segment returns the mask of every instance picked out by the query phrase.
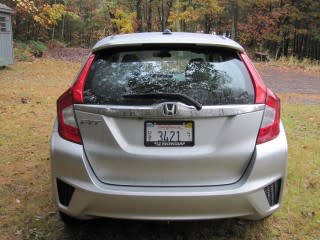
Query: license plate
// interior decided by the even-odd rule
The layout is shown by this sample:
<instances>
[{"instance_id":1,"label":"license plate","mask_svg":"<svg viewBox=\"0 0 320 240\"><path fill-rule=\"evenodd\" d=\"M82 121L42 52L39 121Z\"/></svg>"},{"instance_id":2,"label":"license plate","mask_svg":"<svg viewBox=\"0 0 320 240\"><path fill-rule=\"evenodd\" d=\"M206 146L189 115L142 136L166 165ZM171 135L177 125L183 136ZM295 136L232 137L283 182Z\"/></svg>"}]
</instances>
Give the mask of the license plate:
<instances>
[{"instance_id":1,"label":"license plate","mask_svg":"<svg viewBox=\"0 0 320 240\"><path fill-rule=\"evenodd\" d=\"M145 146L162 147L175 147L194 146L194 121L145 121L145 131L144 142Z\"/></svg>"}]
</instances>

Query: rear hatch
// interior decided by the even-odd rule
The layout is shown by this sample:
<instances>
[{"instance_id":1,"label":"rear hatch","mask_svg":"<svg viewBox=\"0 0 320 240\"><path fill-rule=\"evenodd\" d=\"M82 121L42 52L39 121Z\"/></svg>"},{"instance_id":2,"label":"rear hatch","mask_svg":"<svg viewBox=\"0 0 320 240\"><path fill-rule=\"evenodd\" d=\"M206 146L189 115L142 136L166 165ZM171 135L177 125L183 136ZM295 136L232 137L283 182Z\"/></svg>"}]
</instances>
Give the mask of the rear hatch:
<instances>
[{"instance_id":1,"label":"rear hatch","mask_svg":"<svg viewBox=\"0 0 320 240\"><path fill-rule=\"evenodd\" d=\"M88 73L83 90L84 103L74 105L75 114L81 135L85 152L92 168L99 180L109 184L139 186L197 186L231 184L239 180L247 167L254 153L257 137L262 120L265 104L255 104L255 91L250 75L238 52L230 49L213 47L167 46L158 45L144 48L140 50L129 48L119 48L104 50L97 53Z\"/></svg>"}]
</instances>

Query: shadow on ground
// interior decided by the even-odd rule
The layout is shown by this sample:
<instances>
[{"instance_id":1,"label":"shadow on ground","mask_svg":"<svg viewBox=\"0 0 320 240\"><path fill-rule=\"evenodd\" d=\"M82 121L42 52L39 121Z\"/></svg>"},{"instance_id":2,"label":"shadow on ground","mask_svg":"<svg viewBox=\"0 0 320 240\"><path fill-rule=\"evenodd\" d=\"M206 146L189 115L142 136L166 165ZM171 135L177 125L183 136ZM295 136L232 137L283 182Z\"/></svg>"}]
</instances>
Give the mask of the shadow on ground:
<instances>
[{"instance_id":1,"label":"shadow on ground","mask_svg":"<svg viewBox=\"0 0 320 240\"><path fill-rule=\"evenodd\" d=\"M116 240L124 240L128 239L143 240L188 240L211 239L217 239L221 240L226 239L248 239L247 233L254 228L258 230L263 227L265 221L255 222L238 220L234 219L226 220L188 221L177 221L173 222L161 221L144 221L122 220L101 219L97 220L86 221L80 225L69 227L65 226L62 239L67 240L93 240L97 239Z\"/></svg>"}]
</instances>

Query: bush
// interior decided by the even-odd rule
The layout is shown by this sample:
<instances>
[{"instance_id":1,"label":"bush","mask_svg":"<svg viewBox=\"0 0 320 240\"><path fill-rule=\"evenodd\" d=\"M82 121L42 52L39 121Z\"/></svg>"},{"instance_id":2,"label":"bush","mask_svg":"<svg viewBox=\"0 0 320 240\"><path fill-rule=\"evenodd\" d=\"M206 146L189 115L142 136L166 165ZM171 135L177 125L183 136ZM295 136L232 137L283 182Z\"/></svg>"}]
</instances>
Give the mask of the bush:
<instances>
[{"instance_id":1,"label":"bush","mask_svg":"<svg viewBox=\"0 0 320 240\"><path fill-rule=\"evenodd\" d=\"M14 52L16 60L21 61L32 61L34 57L42 57L44 52L48 49L46 45L39 41L36 41L32 40L27 42L15 41L14 44Z\"/></svg>"},{"instance_id":2,"label":"bush","mask_svg":"<svg viewBox=\"0 0 320 240\"><path fill-rule=\"evenodd\" d=\"M33 54L33 56L37 57L41 57L43 56L43 52L47 51L48 50L47 46L43 43L39 41L36 41L33 40L29 41L28 45L32 54Z\"/></svg>"},{"instance_id":3,"label":"bush","mask_svg":"<svg viewBox=\"0 0 320 240\"><path fill-rule=\"evenodd\" d=\"M21 41L16 41L14 44L14 53L16 60L21 61L27 61L29 62L33 60L33 56L31 52L31 50L26 43L20 42Z\"/></svg>"}]
</instances>

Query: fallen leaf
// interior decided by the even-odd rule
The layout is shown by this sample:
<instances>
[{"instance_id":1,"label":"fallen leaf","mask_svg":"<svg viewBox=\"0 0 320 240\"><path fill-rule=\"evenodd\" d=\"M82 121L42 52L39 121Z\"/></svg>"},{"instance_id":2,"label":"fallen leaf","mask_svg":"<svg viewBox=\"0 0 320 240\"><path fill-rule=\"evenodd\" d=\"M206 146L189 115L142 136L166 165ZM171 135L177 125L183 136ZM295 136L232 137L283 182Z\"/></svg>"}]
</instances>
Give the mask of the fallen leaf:
<instances>
[{"instance_id":1,"label":"fallen leaf","mask_svg":"<svg viewBox=\"0 0 320 240\"><path fill-rule=\"evenodd\" d=\"M21 99L21 103L26 104L31 102L31 99L26 97L22 97Z\"/></svg>"},{"instance_id":2,"label":"fallen leaf","mask_svg":"<svg viewBox=\"0 0 320 240\"><path fill-rule=\"evenodd\" d=\"M302 211L301 214L302 216L312 218L316 216L314 215L316 215L314 211L308 212L310 211Z\"/></svg>"}]
</instances>

